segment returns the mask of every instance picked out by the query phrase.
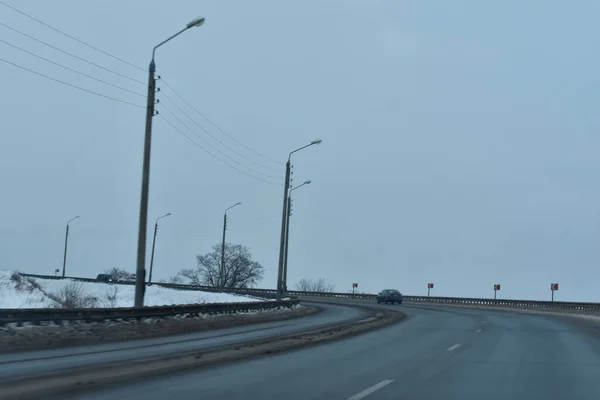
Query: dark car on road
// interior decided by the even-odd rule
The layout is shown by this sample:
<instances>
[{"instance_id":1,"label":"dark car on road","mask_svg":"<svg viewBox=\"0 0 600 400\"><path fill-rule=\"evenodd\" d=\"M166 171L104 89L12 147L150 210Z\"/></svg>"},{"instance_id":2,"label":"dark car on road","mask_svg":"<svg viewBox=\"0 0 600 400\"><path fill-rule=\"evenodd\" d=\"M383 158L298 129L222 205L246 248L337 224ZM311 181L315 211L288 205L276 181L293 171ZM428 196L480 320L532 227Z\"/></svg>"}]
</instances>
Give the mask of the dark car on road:
<instances>
[{"instance_id":1,"label":"dark car on road","mask_svg":"<svg viewBox=\"0 0 600 400\"><path fill-rule=\"evenodd\" d=\"M108 283L113 282L114 280L112 276L113 275L105 274L99 274L96 279L98 281Z\"/></svg>"},{"instance_id":2,"label":"dark car on road","mask_svg":"<svg viewBox=\"0 0 600 400\"><path fill-rule=\"evenodd\" d=\"M384 303L386 304L391 303L395 303L402 304L403 300L403 296L402 295L398 290L392 289L386 289L382 291L377 295L377 303Z\"/></svg>"}]
</instances>

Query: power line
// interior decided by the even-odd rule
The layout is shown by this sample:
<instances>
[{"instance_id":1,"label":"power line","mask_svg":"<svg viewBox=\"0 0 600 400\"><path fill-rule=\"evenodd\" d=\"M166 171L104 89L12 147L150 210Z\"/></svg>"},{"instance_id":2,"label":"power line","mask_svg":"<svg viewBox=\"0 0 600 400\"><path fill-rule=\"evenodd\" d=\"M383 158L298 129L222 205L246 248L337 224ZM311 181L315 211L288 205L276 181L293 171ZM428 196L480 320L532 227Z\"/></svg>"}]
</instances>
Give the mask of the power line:
<instances>
[{"instance_id":1,"label":"power line","mask_svg":"<svg viewBox=\"0 0 600 400\"><path fill-rule=\"evenodd\" d=\"M127 79L141 84L146 85L146 83L144 82L117 72L108 68L102 66L68 52L57 47L40 40L32 36L20 31L5 24L0 21L0 26L2 26L26 37L37 42L60 52L67 55L106 71Z\"/></svg>"},{"instance_id":2,"label":"power line","mask_svg":"<svg viewBox=\"0 0 600 400\"><path fill-rule=\"evenodd\" d=\"M37 22L63 35L84 45L92 49L130 66L140 70L145 71L144 69L123 59L120 58L102 50L88 43L73 36L50 25L20 10L0 0L0 4L11 9L16 12L21 14L32 20Z\"/></svg>"},{"instance_id":3,"label":"power line","mask_svg":"<svg viewBox=\"0 0 600 400\"><path fill-rule=\"evenodd\" d=\"M122 100L109 96L75 85L69 83L49 76L27 68L4 59L0 58L0 61L11 65L18 68L53 81L82 91L102 97L108 99L140 108L147 108L144 106L140 105L123 100Z\"/></svg>"},{"instance_id":4,"label":"power line","mask_svg":"<svg viewBox=\"0 0 600 400\"><path fill-rule=\"evenodd\" d=\"M278 179L278 177L273 176L265 174L252 168L245 165L234 159L228 155L217 148L205 139L192 129L176 115L161 103L160 102L161 107L172 116L176 119L191 132L197 137L205 143L211 147L225 157L239 165L259 175L261 175L267 178Z\"/></svg>"},{"instance_id":5,"label":"power line","mask_svg":"<svg viewBox=\"0 0 600 400\"><path fill-rule=\"evenodd\" d=\"M266 184L281 186L281 184L264 180L251 175L240 169L236 167L217 157L209 151L197 143L191 138L187 135L175 125L161 114L158 115L175 130L182 135L187 139L193 144L217 160L235 170L253 179L257 180Z\"/></svg>"},{"instance_id":6,"label":"power line","mask_svg":"<svg viewBox=\"0 0 600 400\"><path fill-rule=\"evenodd\" d=\"M145 69L103 50L88 43L53 26L23 11L0 0L0 4L48 28L92 49L141 71L145 71ZM284 165L279 161L275 160L253 149L241 142L218 126L181 96L176 90L163 80L166 86L176 95L198 114L219 131L241 146L265 159L280 165ZM96 64L67 52L33 37L8 26L2 23L0 23L3 26L31 39L70 56L122 77L136 82L141 84L145 84L145 82L132 78ZM202 129L220 143L242 157L251 162L264 168L275 170L272 168L256 162L244 156L232 149L216 138L203 128Z\"/></svg>"},{"instance_id":7,"label":"power line","mask_svg":"<svg viewBox=\"0 0 600 400\"><path fill-rule=\"evenodd\" d=\"M20 47L0 39L0 42L40 59L60 67L88 78L124 91L133 94L146 98L146 95L130 90L103 80L81 72L66 66L43 57L24 49Z\"/></svg>"},{"instance_id":8,"label":"power line","mask_svg":"<svg viewBox=\"0 0 600 400\"><path fill-rule=\"evenodd\" d=\"M116 60L128 65L141 71L145 71L145 69L90 44L51 25L23 11L0 0L0 4L42 25L75 41ZM215 124L202 113L194 107L186 100L165 81L166 86L191 108L214 127L231 139L248 150L268 160L277 164L283 165L282 163L271 158L255 150L244 144ZM141 84L146 84L142 81L136 80L85 60L38 40L4 24L0 24L5 27L48 46L71 56L113 73ZM268 169L272 169L247 158L236 152L239 155L253 163ZM220 140L219 142L227 147ZM230 148L231 151L236 151Z\"/></svg>"},{"instance_id":9,"label":"power line","mask_svg":"<svg viewBox=\"0 0 600 400\"><path fill-rule=\"evenodd\" d=\"M177 103L163 92L159 94L164 97L170 101L177 109L189 119L198 127L216 141L239 156L254 164L259 166L273 171L277 172L279 171L275 169L256 162L253 160L248 158L223 142L213 135L202 126L181 108L177 104ZM270 176L274 179L275 177Z\"/></svg>"},{"instance_id":10,"label":"power line","mask_svg":"<svg viewBox=\"0 0 600 400\"><path fill-rule=\"evenodd\" d=\"M198 114L208 122L214 127L231 139L248 150L270 161L280 165L284 165L279 161L275 160L253 149L239 141L234 137L225 131L215 124L196 108L193 106L186 100L172 87L162 78L160 79L165 85L168 88L187 105Z\"/></svg>"}]
</instances>

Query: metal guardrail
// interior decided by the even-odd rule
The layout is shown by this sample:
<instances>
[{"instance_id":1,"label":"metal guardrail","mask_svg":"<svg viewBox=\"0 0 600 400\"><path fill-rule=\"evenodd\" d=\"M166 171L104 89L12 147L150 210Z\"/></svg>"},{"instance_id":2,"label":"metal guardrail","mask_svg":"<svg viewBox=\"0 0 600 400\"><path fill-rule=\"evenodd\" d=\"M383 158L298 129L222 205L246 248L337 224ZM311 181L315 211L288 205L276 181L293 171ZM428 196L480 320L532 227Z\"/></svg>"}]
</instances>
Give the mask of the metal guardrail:
<instances>
[{"instance_id":1,"label":"metal guardrail","mask_svg":"<svg viewBox=\"0 0 600 400\"><path fill-rule=\"evenodd\" d=\"M542 311L550 311L580 313L600 313L600 303L574 302L543 301L525 300L501 299L472 298L415 296L404 295L404 302L416 304L440 304L457 305L480 306L503 308L526 309L532 309ZM337 298L349 298L368 299L375 300L378 295L372 294L324 293L294 291L288 291L288 294L296 296L313 296Z\"/></svg>"},{"instance_id":2,"label":"metal guardrail","mask_svg":"<svg viewBox=\"0 0 600 400\"><path fill-rule=\"evenodd\" d=\"M576 313L600 313L600 303L567 302L499 299L447 297L440 297L414 296L406 295L403 300L408 303L427 304L446 304L494 307L500 308L531 309L542 311L552 311ZM180 290L194 290L212 292L222 292L234 294L267 298L274 297L276 293L276 289L236 288L222 290L216 287L184 284L164 283L153 283L153 285ZM287 291L287 295L290 297L305 296L313 297L346 298L365 299L376 300L376 294L358 294L330 292ZM62 277L28 274L20 274L26 276L47 279L63 279ZM82 278L67 278L75 280L89 282L98 282L94 279ZM133 284L133 282L114 282L121 284Z\"/></svg>"},{"instance_id":3,"label":"metal guardrail","mask_svg":"<svg viewBox=\"0 0 600 400\"><path fill-rule=\"evenodd\" d=\"M255 296L266 298L271 298L275 296L276 292L275 290L267 289L243 288L227 288L221 289L215 286L209 286L185 284L163 283L153 282L151 285L179 290L186 290L223 293L228 293L240 295ZM44 275L23 273L19 273L21 276L26 277L57 280L68 279L81 282L100 283L124 285L135 285L135 281L131 280L121 280L110 282L99 281L91 278L67 277L48 275Z\"/></svg>"},{"instance_id":4,"label":"metal guardrail","mask_svg":"<svg viewBox=\"0 0 600 400\"><path fill-rule=\"evenodd\" d=\"M65 309L61 308L11 309L0 309L0 324L31 322L36 323L51 321L57 321L74 320L90 322L97 321L138 319L145 318L161 318L179 315L221 314L282 308L289 308L300 303L298 299L275 301L228 303L219 303L184 305L119 308L105 308Z\"/></svg>"}]
</instances>

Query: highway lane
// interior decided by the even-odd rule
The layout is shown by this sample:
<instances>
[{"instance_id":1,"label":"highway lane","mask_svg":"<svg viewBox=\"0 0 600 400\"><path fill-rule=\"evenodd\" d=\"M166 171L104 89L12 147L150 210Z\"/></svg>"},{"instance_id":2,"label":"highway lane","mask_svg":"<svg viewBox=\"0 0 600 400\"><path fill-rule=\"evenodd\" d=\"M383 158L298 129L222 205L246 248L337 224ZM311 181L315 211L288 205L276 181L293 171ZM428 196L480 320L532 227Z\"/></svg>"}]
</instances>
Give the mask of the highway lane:
<instances>
[{"instance_id":1,"label":"highway lane","mask_svg":"<svg viewBox=\"0 0 600 400\"><path fill-rule=\"evenodd\" d=\"M394 399L452 400L511 399L597 399L600 395L600 328L593 323L551 316L443 307L435 308L405 305L400 307L410 313L409 319L399 324L352 338L290 352L203 370L110 388L104 388L104 392L71 397L80 400L107 400L128 399L163 400L168 398L189 399L307 399L375 400Z\"/></svg>"},{"instance_id":2,"label":"highway lane","mask_svg":"<svg viewBox=\"0 0 600 400\"><path fill-rule=\"evenodd\" d=\"M48 373L74 369L92 365L96 366L134 360L141 360L167 356L177 353L224 346L251 340L263 339L275 336L314 329L347 321L364 318L368 311L329 303L323 311L315 315L280 321L269 322L216 330L211 330L183 335L138 340L31 352L0 355L0 385L14 379L20 379Z\"/></svg>"}]
</instances>

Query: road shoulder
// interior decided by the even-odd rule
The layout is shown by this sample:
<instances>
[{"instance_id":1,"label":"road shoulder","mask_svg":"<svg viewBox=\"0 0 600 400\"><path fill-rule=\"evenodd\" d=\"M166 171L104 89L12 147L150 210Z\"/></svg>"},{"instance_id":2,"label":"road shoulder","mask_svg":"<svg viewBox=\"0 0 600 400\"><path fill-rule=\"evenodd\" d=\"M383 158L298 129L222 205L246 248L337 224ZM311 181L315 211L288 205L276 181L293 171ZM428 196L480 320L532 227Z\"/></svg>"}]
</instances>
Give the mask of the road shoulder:
<instances>
[{"instance_id":1,"label":"road shoulder","mask_svg":"<svg viewBox=\"0 0 600 400\"><path fill-rule=\"evenodd\" d=\"M128 321L97 323L71 323L64 325L31 326L17 327L13 326L0 328L0 354L52 349L145 339L179 335L188 333L230 328L239 326L286 320L310 316L321 312L323 308L301 305L292 308L248 313L165 318L156 318Z\"/></svg>"}]
</instances>

